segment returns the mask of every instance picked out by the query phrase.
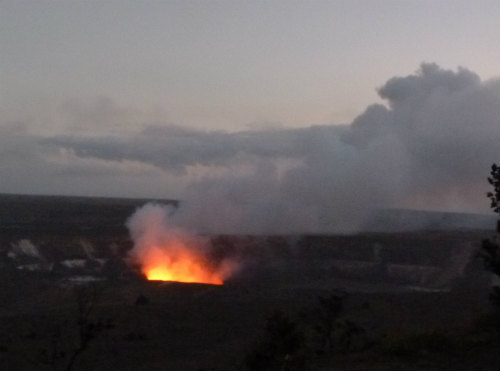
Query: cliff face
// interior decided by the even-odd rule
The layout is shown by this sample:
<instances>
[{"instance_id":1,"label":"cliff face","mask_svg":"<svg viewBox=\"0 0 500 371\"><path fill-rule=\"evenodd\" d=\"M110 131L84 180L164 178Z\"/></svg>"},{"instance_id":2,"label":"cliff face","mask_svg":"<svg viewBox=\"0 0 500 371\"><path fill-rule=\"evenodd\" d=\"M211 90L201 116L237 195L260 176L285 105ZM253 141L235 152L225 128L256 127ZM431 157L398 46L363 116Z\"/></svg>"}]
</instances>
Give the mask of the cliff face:
<instances>
[{"instance_id":1,"label":"cliff face","mask_svg":"<svg viewBox=\"0 0 500 371\"><path fill-rule=\"evenodd\" d=\"M214 259L230 257L240 263L241 270L233 277L234 281L278 280L289 285L304 285L321 283L336 285L340 283L347 288L362 284L376 289L390 285L394 287L426 289L449 289L456 285L483 285L488 277L476 256L481 240L490 234L486 231L466 229L381 233L369 233L349 235L241 236L210 236L211 246L210 256ZM42 271L59 277L82 274L104 277L123 277L128 268L123 260L132 246L124 221L140 206L150 200L102 199L63 197L16 196L0 195L0 268L27 272Z\"/></svg>"},{"instance_id":2,"label":"cliff face","mask_svg":"<svg viewBox=\"0 0 500 371\"><path fill-rule=\"evenodd\" d=\"M273 241L266 237L226 237L226 245L239 246L237 254L247 263L248 276L253 270L271 277L287 277L288 281L299 285L307 282L320 280L334 284L337 279L344 286L365 284L369 290L390 286L403 289L448 290L457 285L484 285L488 278L481 261L477 258L482 232L428 232L369 234L342 236L295 236L273 237Z\"/></svg>"}]
</instances>

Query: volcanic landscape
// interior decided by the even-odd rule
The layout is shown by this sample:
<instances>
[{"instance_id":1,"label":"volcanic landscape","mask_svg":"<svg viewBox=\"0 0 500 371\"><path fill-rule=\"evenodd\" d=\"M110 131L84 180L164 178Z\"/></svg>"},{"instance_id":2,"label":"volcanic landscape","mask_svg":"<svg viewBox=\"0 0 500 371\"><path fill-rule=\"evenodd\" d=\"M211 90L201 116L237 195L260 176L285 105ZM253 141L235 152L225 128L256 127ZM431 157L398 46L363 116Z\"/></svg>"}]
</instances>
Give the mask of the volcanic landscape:
<instances>
[{"instance_id":1,"label":"volcanic landscape","mask_svg":"<svg viewBox=\"0 0 500 371\"><path fill-rule=\"evenodd\" d=\"M495 218L478 215L385 210L362 233L339 235L217 235L185 236L181 233L161 232L156 240L172 242L176 247L150 249L143 226L131 217L148 207L154 211L175 210L180 204L172 200L122 199L0 195L0 274L2 282L0 312L0 369L28 370L32 369L115 370L343 369L499 369L498 334L494 329L496 319L488 299L491 279L478 255L482 239L492 237ZM180 275L169 275L172 265Z\"/></svg>"}]
</instances>

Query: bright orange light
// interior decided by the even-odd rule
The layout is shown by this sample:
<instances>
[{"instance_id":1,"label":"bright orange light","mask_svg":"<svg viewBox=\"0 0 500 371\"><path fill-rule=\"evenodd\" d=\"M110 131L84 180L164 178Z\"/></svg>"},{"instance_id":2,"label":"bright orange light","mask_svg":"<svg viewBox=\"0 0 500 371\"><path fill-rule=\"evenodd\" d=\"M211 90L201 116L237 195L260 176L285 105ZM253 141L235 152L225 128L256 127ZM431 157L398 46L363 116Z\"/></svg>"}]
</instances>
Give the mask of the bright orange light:
<instances>
[{"instance_id":1,"label":"bright orange light","mask_svg":"<svg viewBox=\"0 0 500 371\"><path fill-rule=\"evenodd\" d=\"M142 270L148 280L175 281L181 282L202 283L221 285L223 284L222 274L212 270L202 256L198 256L194 251L188 250L181 246L169 246L168 250L156 247L152 247L148 249L146 254L142 258Z\"/></svg>"}]
</instances>

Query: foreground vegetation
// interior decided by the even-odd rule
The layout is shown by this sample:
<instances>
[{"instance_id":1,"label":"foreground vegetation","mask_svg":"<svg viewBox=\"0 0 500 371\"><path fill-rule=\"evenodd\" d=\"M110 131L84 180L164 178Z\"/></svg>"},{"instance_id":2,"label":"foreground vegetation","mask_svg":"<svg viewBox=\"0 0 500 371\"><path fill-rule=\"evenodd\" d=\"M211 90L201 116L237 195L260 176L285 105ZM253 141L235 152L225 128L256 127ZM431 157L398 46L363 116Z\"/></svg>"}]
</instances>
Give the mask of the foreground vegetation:
<instances>
[{"instance_id":1,"label":"foreground vegetation","mask_svg":"<svg viewBox=\"0 0 500 371\"><path fill-rule=\"evenodd\" d=\"M235 284L220 286L189 284L164 284L139 280L102 283L88 313L73 288L66 286L50 286L43 282L16 282L15 286L22 289L22 294L17 291L0 307L0 369L33 370L97 369L114 370L176 369L185 370L214 369L324 369L380 369L399 370L421 369L496 370L500 360L497 350L499 345L498 333L494 331L498 319L488 300L489 290L465 289L448 292L365 293L345 293L337 290L284 288L271 283Z\"/></svg>"}]
</instances>

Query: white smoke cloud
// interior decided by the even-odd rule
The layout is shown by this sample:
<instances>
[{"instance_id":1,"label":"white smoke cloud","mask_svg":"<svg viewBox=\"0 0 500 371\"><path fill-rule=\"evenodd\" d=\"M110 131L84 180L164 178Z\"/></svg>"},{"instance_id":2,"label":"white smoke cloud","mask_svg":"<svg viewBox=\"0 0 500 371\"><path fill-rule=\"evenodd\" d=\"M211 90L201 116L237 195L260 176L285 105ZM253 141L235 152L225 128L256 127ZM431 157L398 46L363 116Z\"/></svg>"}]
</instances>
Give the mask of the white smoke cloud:
<instances>
[{"instance_id":1,"label":"white smoke cloud","mask_svg":"<svg viewBox=\"0 0 500 371\"><path fill-rule=\"evenodd\" d=\"M181 207L175 214L175 224L208 233L284 233L352 231L359 227L372 210L391 207L462 211L488 212L489 206L485 194L488 186L485 180L491 164L499 159L500 119L500 79L482 81L475 73L463 68L453 71L443 69L434 64L422 64L417 72L405 77L393 77L377 90L388 105L371 105L348 126L323 125L297 129L263 128L239 132L206 131L175 126L149 125L138 133L109 136L62 135L45 138L31 136L24 139L28 154L44 164L51 155L51 168L65 172L90 173L98 164L103 173L113 169L122 176L112 175L106 186L127 187L130 168L148 168L129 189L145 183L167 188L177 181L177 187L184 187ZM151 177L156 172L166 175L162 184ZM70 159L64 167L60 162L62 152ZM29 143L36 145L39 150L34 151ZM37 155L44 153L43 162ZM165 197L174 197L166 192Z\"/></svg>"},{"instance_id":2,"label":"white smoke cloud","mask_svg":"<svg viewBox=\"0 0 500 371\"><path fill-rule=\"evenodd\" d=\"M11 248L8 254L12 257L21 256L26 256L37 259L44 260L38 248L28 239L22 239L15 243L11 243Z\"/></svg>"},{"instance_id":3,"label":"white smoke cloud","mask_svg":"<svg viewBox=\"0 0 500 371\"><path fill-rule=\"evenodd\" d=\"M233 261L226 259L210 259L209 240L200 236L189 230L175 225L172 221L172 215L174 211L171 206L149 203L138 209L128 220L126 224L134 243L133 249L128 253L132 264L138 265L146 276L150 279L155 279L179 281L213 283L221 283L236 270L237 264Z\"/></svg>"},{"instance_id":4,"label":"white smoke cloud","mask_svg":"<svg viewBox=\"0 0 500 371\"><path fill-rule=\"evenodd\" d=\"M190 233L169 223L174 210L171 206L149 203L138 209L127 221L126 225L130 232L130 236L134 242L134 248L131 252L132 257L137 258L140 262L150 246L176 246L178 241L184 242L193 249L200 249L205 245L205 241L201 238L195 237Z\"/></svg>"},{"instance_id":5,"label":"white smoke cloud","mask_svg":"<svg viewBox=\"0 0 500 371\"><path fill-rule=\"evenodd\" d=\"M499 159L500 119L500 80L481 82L477 75L462 68L456 72L444 70L433 64L423 64L417 74L392 79L379 89L380 96L388 100L389 108L379 105L371 106L348 127L342 129L333 127L313 127L295 132L292 155L303 161L279 178L273 165L256 166L254 172L246 176L229 174L205 179L191 185L185 206L179 216L184 222L207 231L266 233L352 231L359 227L372 210L390 207L403 207L460 211L487 211L485 175L491 163Z\"/></svg>"}]
</instances>

